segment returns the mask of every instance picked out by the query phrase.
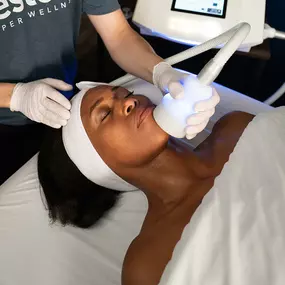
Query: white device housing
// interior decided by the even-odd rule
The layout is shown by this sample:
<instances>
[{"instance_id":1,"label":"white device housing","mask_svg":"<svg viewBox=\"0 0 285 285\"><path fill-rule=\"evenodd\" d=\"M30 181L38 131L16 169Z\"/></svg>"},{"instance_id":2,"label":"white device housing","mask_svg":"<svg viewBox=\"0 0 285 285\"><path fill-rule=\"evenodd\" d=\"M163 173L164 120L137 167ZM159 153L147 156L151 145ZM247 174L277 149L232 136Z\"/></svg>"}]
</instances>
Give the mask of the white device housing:
<instances>
[{"instance_id":1,"label":"white device housing","mask_svg":"<svg viewBox=\"0 0 285 285\"><path fill-rule=\"evenodd\" d=\"M142 33L153 35L168 39L174 41L194 45L203 43L227 31L242 22L248 23L251 27L251 32L243 43L240 49L247 49L251 47L263 43L263 37L266 0L225 0L226 5L225 10L225 18L223 18L207 15L200 15L189 12L172 11L173 0L138 0L134 13L133 20L141 29ZM196 1L208 1L206 0L181 0L187 3L192 3ZM222 0L214 0L208 2L218 2Z\"/></svg>"}]
</instances>

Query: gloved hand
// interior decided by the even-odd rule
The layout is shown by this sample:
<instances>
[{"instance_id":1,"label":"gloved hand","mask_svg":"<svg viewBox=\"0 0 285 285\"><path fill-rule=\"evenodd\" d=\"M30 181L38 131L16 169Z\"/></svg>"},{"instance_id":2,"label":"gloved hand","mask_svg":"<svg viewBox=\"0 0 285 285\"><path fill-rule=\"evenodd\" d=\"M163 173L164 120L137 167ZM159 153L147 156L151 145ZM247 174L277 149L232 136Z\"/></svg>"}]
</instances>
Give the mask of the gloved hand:
<instances>
[{"instance_id":1,"label":"gloved hand","mask_svg":"<svg viewBox=\"0 0 285 285\"><path fill-rule=\"evenodd\" d=\"M184 94L184 90L183 86L184 80L190 75L176 70L167 63L165 62L161 62L155 66L153 72L153 81L154 85L160 89L163 93L167 93L169 92L171 96L175 99L182 98Z\"/></svg>"},{"instance_id":2,"label":"gloved hand","mask_svg":"<svg viewBox=\"0 0 285 285\"><path fill-rule=\"evenodd\" d=\"M153 74L153 81L154 85L160 89L164 93L169 92L171 96L175 99L183 98L184 94L184 87L183 87L185 79L189 76L188 74L178 71L173 68L166 62L162 62L154 67ZM215 113L215 109L216 105L220 102L220 98L217 92L213 88L213 95L210 99L202 101L196 103L194 109L196 113L189 116L187 120L186 134L186 138L190 140L197 136L201 132L204 130L213 114Z\"/></svg>"},{"instance_id":3,"label":"gloved hand","mask_svg":"<svg viewBox=\"0 0 285 285\"><path fill-rule=\"evenodd\" d=\"M201 132L205 129L210 119L214 114L216 105L220 102L220 97L214 88L212 88L213 92L213 94L211 98L207 100L201 101L195 104L194 109L196 113L193 114L188 117L187 121L186 134L186 138L190 140L194 138Z\"/></svg>"},{"instance_id":4,"label":"gloved hand","mask_svg":"<svg viewBox=\"0 0 285 285\"><path fill-rule=\"evenodd\" d=\"M49 78L35 81L28 83L20 83L16 84L11 97L10 108L11 111L19 111L21 112L30 119L36 122L42 123L54 128L59 128L67 124L67 121L70 117L70 113L71 105L70 101L66 98L58 91L56 89L63 91L67 91L72 90L72 86L60 80Z\"/></svg>"}]
</instances>

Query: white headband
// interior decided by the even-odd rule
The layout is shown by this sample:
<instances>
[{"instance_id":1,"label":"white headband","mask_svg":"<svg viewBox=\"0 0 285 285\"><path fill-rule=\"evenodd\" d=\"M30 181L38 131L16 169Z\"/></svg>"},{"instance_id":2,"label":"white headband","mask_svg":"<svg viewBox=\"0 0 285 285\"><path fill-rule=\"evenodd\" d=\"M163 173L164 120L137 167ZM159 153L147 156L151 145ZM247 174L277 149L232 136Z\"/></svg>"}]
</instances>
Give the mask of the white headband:
<instances>
[{"instance_id":1,"label":"white headband","mask_svg":"<svg viewBox=\"0 0 285 285\"><path fill-rule=\"evenodd\" d=\"M137 190L137 188L122 179L109 168L99 155L93 146L86 132L81 119L81 111L80 113L82 99L88 90L89 89L82 89L72 100L71 116L67 125L63 127L62 132L63 143L66 151L69 157L85 177L96 184L113 190L122 191L128 191Z\"/></svg>"}]
</instances>

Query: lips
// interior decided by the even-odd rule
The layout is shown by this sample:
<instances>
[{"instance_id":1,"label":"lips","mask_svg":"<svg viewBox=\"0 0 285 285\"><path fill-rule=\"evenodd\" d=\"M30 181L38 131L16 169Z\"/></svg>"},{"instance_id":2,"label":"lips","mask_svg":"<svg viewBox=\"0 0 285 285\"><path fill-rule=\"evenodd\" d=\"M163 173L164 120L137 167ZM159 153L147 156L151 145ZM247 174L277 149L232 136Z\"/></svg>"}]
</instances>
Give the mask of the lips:
<instances>
[{"instance_id":1,"label":"lips","mask_svg":"<svg viewBox=\"0 0 285 285\"><path fill-rule=\"evenodd\" d=\"M140 126L148 116L152 113L153 109L153 106L147 106L149 107L142 108L139 110L137 111L139 111L137 115L138 121L137 119L138 123L137 127L139 128Z\"/></svg>"}]
</instances>

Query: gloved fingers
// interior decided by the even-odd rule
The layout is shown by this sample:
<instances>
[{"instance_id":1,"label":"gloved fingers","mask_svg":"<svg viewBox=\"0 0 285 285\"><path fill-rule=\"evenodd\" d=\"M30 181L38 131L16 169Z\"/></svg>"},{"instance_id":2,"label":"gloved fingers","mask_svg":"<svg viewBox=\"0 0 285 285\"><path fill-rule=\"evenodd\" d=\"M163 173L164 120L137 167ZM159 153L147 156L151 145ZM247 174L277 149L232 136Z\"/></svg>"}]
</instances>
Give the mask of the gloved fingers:
<instances>
[{"instance_id":1,"label":"gloved fingers","mask_svg":"<svg viewBox=\"0 0 285 285\"><path fill-rule=\"evenodd\" d=\"M50 127L57 129L61 128L61 125L54 121L53 121L46 117L43 117L41 121L41 123L42 123Z\"/></svg>"},{"instance_id":2,"label":"gloved fingers","mask_svg":"<svg viewBox=\"0 0 285 285\"><path fill-rule=\"evenodd\" d=\"M69 91L73 89L73 86L61 80L56 79L52 78L47 78L40 80L40 81L45 83L50 86L56 89L63 91Z\"/></svg>"},{"instance_id":3,"label":"gloved fingers","mask_svg":"<svg viewBox=\"0 0 285 285\"><path fill-rule=\"evenodd\" d=\"M184 97L184 88L182 84L180 82L176 81L171 81L173 82L170 82L168 86L168 90L171 96L175 99L179 99Z\"/></svg>"},{"instance_id":4,"label":"gloved fingers","mask_svg":"<svg viewBox=\"0 0 285 285\"><path fill-rule=\"evenodd\" d=\"M185 134L189 136L192 135L197 134L203 131L206 127L209 121L209 119L207 119L207 120L200 124L199 125L191 126L186 127L185 133L187 133Z\"/></svg>"},{"instance_id":5,"label":"gloved fingers","mask_svg":"<svg viewBox=\"0 0 285 285\"><path fill-rule=\"evenodd\" d=\"M67 121L68 120L70 119L70 111L66 109L66 108L54 101L48 98L43 98L43 100L42 104L46 110L50 111L56 115L60 118Z\"/></svg>"},{"instance_id":6,"label":"gloved fingers","mask_svg":"<svg viewBox=\"0 0 285 285\"><path fill-rule=\"evenodd\" d=\"M67 110L69 110L71 109L71 105L70 101L59 92L56 90L52 88L51 88L48 93L46 97L52 100L60 105Z\"/></svg>"},{"instance_id":7,"label":"gloved fingers","mask_svg":"<svg viewBox=\"0 0 285 285\"><path fill-rule=\"evenodd\" d=\"M67 124L67 120L66 120L62 118L58 115L49 110L45 109L43 113L42 114L42 118L41 122L54 128L60 128L61 126L65 126Z\"/></svg>"},{"instance_id":8,"label":"gloved fingers","mask_svg":"<svg viewBox=\"0 0 285 285\"><path fill-rule=\"evenodd\" d=\"M187 121L187 125L198 125L204 122L208 119L212 117L213 116L215 112L215 108L213 108L208 110L204 112L202 112L196 113L188 117Z\"/></svg>"},{"instance_id":9,"label":"gloved fingers","mask_svg":"<svg viewBox=\"0 0 285 285\"><path fill-rule=\"evenodd\" d=\"M191 135L186 135L186 138L189 140L194 139L197 135L198 134L193 134Z\"/></svg>"},{"instance_id":10,"label":"gloved fingers","mask_svg":"<svg viewBox=\"0 0 285 285\"><path fill-rule=\"evenodd\" d=\"M184 83L184 81L187 77L192 76L187 73L181 72L181 78L183 81Z\"/></svg>"},{"instance_id":11,"label":"gloved fingers","mask_svg":"<svg viewBox=\"0 0 285 285\"><path fill-rule=\"evenodd\" d=\"M211 109L215 108L216 106L220 101L220 97L216 91L217 90L213 89L213 95L207 100L200 101L195 104L194 108L195 112L203 112L208 110Z\"/></svg>"},{"instance_id":12,"label":"gloved fingers","mask_svg":"<svg viewBox=\"0 0 285 285\"><path fill-rule=\"evenodd\" d=\"M174 71L177 73L177 81L181 83L183 86L184 84L184 83L187 77L188 78L190 76L192 76L188 74L177 70Z\"/></svg>"},{"instance_id":13,"label":"gloved fingers","mask_svg":"<svg viewBox=\"0 0 285 285\"><path fill-rule=\"evenodd\" d=\"M45 107L43 107L39 105L39 106L35 108L34 107L32 111L28 112L26 112L29 118L36 122L40 123L42 122L42 118L43 118L42 112L44 108Z\"/></svg>"}]
</instances>

